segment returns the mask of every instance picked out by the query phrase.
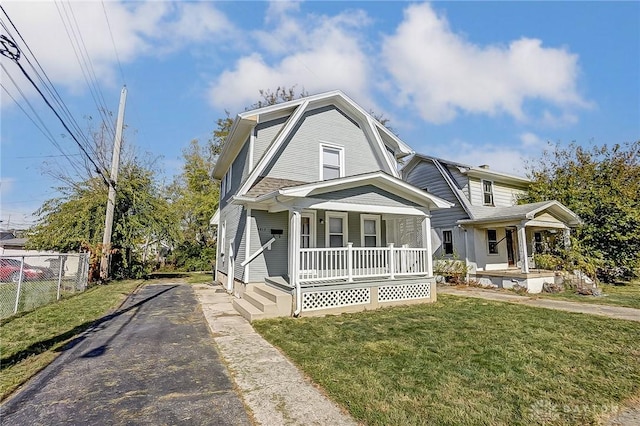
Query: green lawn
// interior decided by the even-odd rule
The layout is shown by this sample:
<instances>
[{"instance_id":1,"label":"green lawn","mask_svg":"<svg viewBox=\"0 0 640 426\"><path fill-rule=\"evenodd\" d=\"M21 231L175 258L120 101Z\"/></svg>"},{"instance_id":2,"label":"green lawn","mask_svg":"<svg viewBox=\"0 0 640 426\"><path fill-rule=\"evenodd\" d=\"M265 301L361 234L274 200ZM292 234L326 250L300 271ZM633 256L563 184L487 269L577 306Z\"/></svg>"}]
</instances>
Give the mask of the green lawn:
<instances>
[{"instance_id":1,"label":"green lawn","mask_svg":"<svg viewBox=\"0 0 640 426\"><path fill-rule=\"evenodd\" d=\"M627 307L640 309L640 279L635 281L622 283L615 285L602 284L600 287L603 292L603 296L596 297L579 295L574 292L570 291L554 294L543 293L537 296L548 298L561 299L585 303L600 304Z\"/></svg>"},{"instance_id":2,"label":"green lawn","mask_svg":"<svg viewBox=\"0 0 640 426\"><path fill-rule=\"evenodd\" d=\"M469 298L441 295L437 303L318 318L284 318L254 322L255 329L272 343L279 347L337 402L347 409L357 420L369 425L410 424L447 425L465 425L594 424L629 399L640 396L640 323L549 310Z\"/></svg>"},{"instance_id":3,"label":"green lawn","mask_svg":"<svg viewBox=\"0 0 640 426\"><path fill-rule=\"evenodd\" d=\"M19 386L52 361L59 353L64 344L86 329L95 321L120 304L131 291L140 285L141 281L122 281L94 287L84 292L34 310L5 319L0 322L0 399L3 399Z\"/></svg>"}]
</instances>

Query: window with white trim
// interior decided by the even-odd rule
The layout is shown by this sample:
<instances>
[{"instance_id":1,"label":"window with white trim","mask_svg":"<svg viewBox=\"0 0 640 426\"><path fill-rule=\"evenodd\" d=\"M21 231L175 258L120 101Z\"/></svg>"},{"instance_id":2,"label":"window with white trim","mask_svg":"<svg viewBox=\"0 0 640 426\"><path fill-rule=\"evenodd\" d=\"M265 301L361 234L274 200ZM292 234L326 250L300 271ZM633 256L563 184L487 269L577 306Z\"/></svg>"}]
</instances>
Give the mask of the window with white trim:
<instances>
[{"instance_id":1,"label":"window with white trim","mask_svg":"<svg viewBox=\"0 0 640 426\"><path fill-rule=\"evenodd\" d=\"M344 177L344 148L337 146L321 144L320 147L320 180L326 180Z\"/></svg>"},{"instance_id":2,"label":"window with white trim","mask_svg":"<svg viewBox=\"0 0 640 426\"><path fill-rule=\"evenodd\" d=\"M486 205L493 206L494 204L493 183L492 181L482 180L483 196L483 204Z\"/></svg>"},{"instance_id":3,"label":"window with white trim","mask_svg":"<svg viewBox=\"0 0 640 426\"><path fill-rule=\"evenodd\" d=\"M361 247L381 247L380 216L378 215L363 214L360 216L361 224L360 222L361 236Z\"/></svg>"},{"instance_id":4,"label":"window with white trim","mask_svg":"<svg viewBox=\"0 0 640 426\"><path fill-rule=\"evenodd\" d=\"M487 231L488 253L489 254L499 254L498 249L497 231L495 230L488 229Z\"/></svg>"},{"instance_id":5,"label":"window with white trim","mask_svg":"<svg viewBox=\"0 0 640 426\"><path fill-rule=\"evenodd\" d=\"M325 243L326 247L344 247L347 245L348 235L347 229L348 223L348 217L347 213L341 212L326 212L325 227Z\"/></svg>"},{"instance_id":6,"label":"window with white trim","mask_svg":"<svg viewBox=\"0 0 640 426\"><path fill-rule=\"evenodd\" d=\"M226 235L226 221L227 220L223 221L220 234L220 238L219 251L221 255L224 255L225 251Z\"/></svg>"},{"instance_id":7,"label":"window with white trim","mask_svg":"<svg viewBox=\"0 0 640 426\"><path fill-rule=\"evenodd\" d=\"M444 230L442 231L443 243L442 245L443 249L443 254L446 255L453 255L454 251L453 240L453 234L452 230Z\"/></svg>"},{"instance_id":8,"label":"window with white trim","mask_svg":"<svg viewBox=\"0 0 640 426\"><path fill-rule=\"evenodd\" d=\"M300 229L301 236L300 237L300 248L315 248L315 213L301 213L300 220L301 224Z\"/></svg>"}]
</instances>

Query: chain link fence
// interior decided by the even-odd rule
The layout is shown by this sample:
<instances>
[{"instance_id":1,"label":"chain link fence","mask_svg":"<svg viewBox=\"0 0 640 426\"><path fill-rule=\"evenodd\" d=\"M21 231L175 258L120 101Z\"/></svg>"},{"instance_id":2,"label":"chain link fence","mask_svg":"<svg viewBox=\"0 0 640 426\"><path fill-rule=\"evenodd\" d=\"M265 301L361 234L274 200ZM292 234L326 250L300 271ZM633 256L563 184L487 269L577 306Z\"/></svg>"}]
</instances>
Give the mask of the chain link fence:
<instances>
[{"instance_id":1,"label":"chain link fence","mask_svg":"<svg viewBox=\"0 0 640 426\"><path fill-rule=\"evenodd\" d=\"M66 295L84 291L87 287L89 266L89 253L79 254L14 255L0 255L0 319L8 317L17 313L32 310L40 306L59 300Z\"/></svg>"}]
</instances>

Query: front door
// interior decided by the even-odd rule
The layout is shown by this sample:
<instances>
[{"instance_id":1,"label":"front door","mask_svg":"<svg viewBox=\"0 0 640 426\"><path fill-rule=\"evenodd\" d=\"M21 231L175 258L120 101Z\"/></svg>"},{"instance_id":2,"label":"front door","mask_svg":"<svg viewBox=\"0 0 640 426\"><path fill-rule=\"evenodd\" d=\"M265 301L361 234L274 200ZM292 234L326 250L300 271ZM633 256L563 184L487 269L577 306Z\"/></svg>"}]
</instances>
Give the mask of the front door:
<instances>
[{"instance_id":1,"label":"front door","mask_svg":"<svg viewBox=\"0 0 640 426\"><path fill-rule=\"evenodd\" d=\"M515 256L513 236L513 230L511 229L507 229L506 232L506 243L508 262L508 266L510 267L515 266Z\"/></svg>"}]
</instances>

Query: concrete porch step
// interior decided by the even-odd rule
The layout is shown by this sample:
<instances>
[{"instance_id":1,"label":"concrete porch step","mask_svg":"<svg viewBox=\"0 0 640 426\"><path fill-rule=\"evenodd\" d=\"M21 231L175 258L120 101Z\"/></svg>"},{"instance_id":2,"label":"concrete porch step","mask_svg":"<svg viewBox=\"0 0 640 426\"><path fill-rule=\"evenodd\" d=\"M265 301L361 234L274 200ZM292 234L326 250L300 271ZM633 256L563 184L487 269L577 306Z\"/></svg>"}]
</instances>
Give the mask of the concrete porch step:
<instances>
[{"instance_id":1,"label":"concrete porch step","mask_svg":"<svg viewBox=\"0 0 640 426\"><path fill-rule=\"evenodd\" d=\"M273 317L278 315L269 314L265 313L245 299L233 299L232 304L235 310L239 313L246 319L250 322L255 320L269 318Z\"/></svg>"},{"instance_id":2,"label":"concrete porch step","mask_svg":"<svg viewBox=\"0 0 640 426\"><path fill-rule=\"evenodd\" d=\"M253 288L253 289L245 291L242 297L244 299L264 313L267 314L278 314L278 308L276 302L267 297L260 293L255 291L257 289Z\"/></svg>"},{"instance_id":3,"label":"concrete porch step","mask_svg":"<svg viewBox=\"0 0 640 426\"><path fill-rule=\"evenodd\" d=\"M263 296L278 305L291 302L291 294L275 288L269 286L265 284L256 284L252 286L252 291Z\"/></svg>"}]
</instances>

